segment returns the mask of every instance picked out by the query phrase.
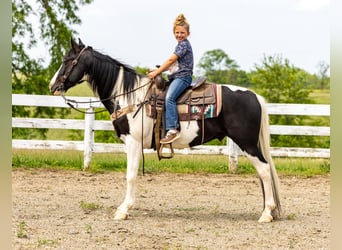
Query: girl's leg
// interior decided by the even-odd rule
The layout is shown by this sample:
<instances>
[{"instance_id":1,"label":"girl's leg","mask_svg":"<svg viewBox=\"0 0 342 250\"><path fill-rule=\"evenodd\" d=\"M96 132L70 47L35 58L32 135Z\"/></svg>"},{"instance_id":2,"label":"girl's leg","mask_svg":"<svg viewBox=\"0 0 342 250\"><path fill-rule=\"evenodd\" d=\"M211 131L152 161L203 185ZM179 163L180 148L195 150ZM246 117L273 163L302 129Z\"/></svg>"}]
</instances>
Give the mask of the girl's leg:
<instances>
[{"instance_id":1,"label":"girl's leg","mask_svg":"<svg viewBox=\"0 0 342 250\"><path fill-rule=\"evenodd\" d=\"M165 110L166 130L175 129L177 129L179 125L178 119L178 115L176 103L177 98L183 93L186 88L190 86L192 79L190 76L189 77L177 78L172 81L170 85L166 96L165 103Z\"/></svg>"}]
</instances>

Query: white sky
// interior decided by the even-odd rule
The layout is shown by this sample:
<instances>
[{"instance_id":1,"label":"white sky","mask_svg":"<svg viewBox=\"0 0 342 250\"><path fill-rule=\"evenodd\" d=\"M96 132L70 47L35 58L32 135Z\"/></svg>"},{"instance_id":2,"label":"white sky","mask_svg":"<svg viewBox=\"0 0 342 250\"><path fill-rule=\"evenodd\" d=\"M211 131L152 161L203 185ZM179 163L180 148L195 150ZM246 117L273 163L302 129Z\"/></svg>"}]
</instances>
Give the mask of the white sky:
<instances>
[{"instance_id":1,"label":"white sky","mask_svg":"<svg viewBox=\"0 0 342 250\"><path fill-rule=\"evenodd\" d=\"M174 0L170 1L152 0L95 0L91 5L81 7L79 14L82 20L82 24L75 27L84 43L103 53L107 54L132 66L151 67L164 62L172 53L176 43L172 33L173 21L179 13L184 13L190 24L191 34L189 38L193 48L196 65L205 52L215 49L223 49L231 59L235 60L241 69L248 71L254 69L254 64L260 64L264 55L280 55L284 58L289 59L290 63L311 73L316 73L318 62L323 61L330 64L330 39L329 0Z\"/></svg>"}]
</instances>

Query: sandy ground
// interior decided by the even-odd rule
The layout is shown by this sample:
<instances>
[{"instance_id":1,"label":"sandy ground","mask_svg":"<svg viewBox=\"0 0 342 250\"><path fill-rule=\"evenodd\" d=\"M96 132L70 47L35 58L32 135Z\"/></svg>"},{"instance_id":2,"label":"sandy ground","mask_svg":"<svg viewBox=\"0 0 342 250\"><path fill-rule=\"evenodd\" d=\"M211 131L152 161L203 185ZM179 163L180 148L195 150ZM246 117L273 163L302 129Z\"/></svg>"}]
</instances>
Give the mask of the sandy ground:
<instances>
[{"instance_id":1,"label":"sandy ground","mask_svg":"<svg viewBox=\"0 0 342 250\"><path fill-rule=\"evenodd\" d=\"M199 175L165 174L139 176L136 205L127 221L113 221L116 207L122 202L125 191L125 173L90 174L79 171L24 170L20 169L12 172L13 213L12 242L13 249L221 249L329 249L330 243L330 177L299 178L295 177L280 177L283 214L282 219L266 224L259 224L257 221L262 211L262 195L259 181L256 176L216 175Z\"/></svg>"}]
</instances>

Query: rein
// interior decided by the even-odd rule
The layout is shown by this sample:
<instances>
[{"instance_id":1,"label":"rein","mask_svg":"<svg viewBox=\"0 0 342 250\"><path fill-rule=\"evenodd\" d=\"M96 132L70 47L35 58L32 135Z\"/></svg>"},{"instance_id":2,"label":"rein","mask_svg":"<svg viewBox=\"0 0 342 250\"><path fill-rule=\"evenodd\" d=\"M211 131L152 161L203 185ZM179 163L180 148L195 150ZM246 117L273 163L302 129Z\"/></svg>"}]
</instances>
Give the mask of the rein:
<instances>
[{"instance_id":1,"label":"rein","mask_svg":"<svg viewBox=\"0 0 342 250\"><path fill-rule=\"evenodd\" d=\"M62 96L66 104L72 108L73 109L81 113L88 114L93 114L100 113L108 110L105 109L100 111L91 111L93 112L84 111L74 106L74 104L87 103L92 104L90 103L95 103L102 102L110 100L115 100L116 98L127 94L132 93L146 86L150 85L149 89L146 92L146 94L144 98L144 101L136 105L134 104L129 105L119 110L114 111L111 115L113 120L113 114L115 114L115 118L114 120L118 118L119 116L124 115L130 112L133 112L133 106L137 106L138 108L134 114L133 119L141 109L143 113L144 111L145 110L141 108L148 102L146 99L146 97L152 85L151 84L155 80L151 79L153 80L150 80L146 83L125 93L123 93L106 98L93 101L92 100L88 101L77 101L72 99L66 98L63 94ZM143 133L142 133L141 137L142 145L141 143L142 161L142 174L145 175L145 163L143 139ZM142 117L141 128L143 132L144 124L143 119ZM117 113L121 113L121 114L117 116ZM129 111L125 111L127 109ZM122 110L124 110L124 111L123 113Z\"/></svg>"},{"instance_id":2,"label":"rein","mask_svg":"<svg viewBox=\"0 0 342 250\"><path fill-rule=\"evenodd\" d=\"M106 101L110 100L114 100L118 97L126 95L130 93L132 93L150 84L153 80L151 80L144 84L127 92L118 94L113 96L113 95L103 99L86 101L78 101L71 99L67 98L63 95L61 95L63 98L66 104L75 110L81 113L88 114L93 114L100 113L105 111L107 110L96 111L90 112L84 111L74 106L75 104L77 107L77 104L86 104L97 103ZM138 110L147 102L145 101L141 102L143 103L138 104L139 108Z\"/></svg>"},{"instance_id":3,"label":"rein","mask_svg":"<svg viewBox=\"0 0 342 250\"><path fill-rule=\"evenodd\" d=\"M153 79L147 82L147 83L126 92L116 95L112 95L106 98L93 101L94 100L84 101L78 101L71 99L67 98L62 94L63 100L64 98L65 103L73 109L81 113L88 114L94 114L106 111L106 109L99 111L84 111L74 106L81 103L85 104L90 103L88 104L101 102L102 103L106 101L113 100L117 98L134 92L149 85L149 89L146 92L144 99L141 103L128 105L128 106L118 110L114 110L113 114L111 114L112 118L114 113L115 117L114 121L117 117L117 113L122 113L119 115L124 115L130 112L134 112L134 106L137 106L138 108L132 117L134 118L140 110L145 110L141 108L147 103L146 97L154 81ZM62 77L61 81L64 83L65 81L70 75L72 71L77 64L79 59L84 52L89 46L83 48L74 60L72 61L71 66L65 73ZM142 132L141 139L142 164L142 168L143 176L145 173L145 164L144 151L143 153L144 148L143 137L144 119L142 118L141 128ZM143 117L143 112L142 115Z\"/></svg>"}]
</instances>

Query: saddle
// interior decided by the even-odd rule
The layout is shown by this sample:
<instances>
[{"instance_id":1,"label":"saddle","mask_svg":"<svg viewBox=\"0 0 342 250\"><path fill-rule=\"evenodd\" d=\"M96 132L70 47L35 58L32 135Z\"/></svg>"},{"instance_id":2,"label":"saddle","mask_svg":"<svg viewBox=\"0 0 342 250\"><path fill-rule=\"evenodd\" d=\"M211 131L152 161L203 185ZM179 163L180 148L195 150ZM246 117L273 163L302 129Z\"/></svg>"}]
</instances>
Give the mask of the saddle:
<instances>
[{"instance_id":1,"label":"saddle","mask_svg":"<svg viewBox=\"0 0 342 250\"><path fill-rule=\"evenodd\" d=\"M207 77L198 77L184 92L177 100L177 108L180 121L185 121L205 119L217 117L221 110L222 104L221 85L210 83L206 83ZM156 119L158 109L164 110L165 98L168 88L169 83L160 76L155 78L155 84L152 86L148 95L148 104L146 105L147 113L151 118Z\"/></svg>"},{"instance_id":2,"label":"saddle","mask_svg":"<svg viewBox=\"0 0 342 250\"><path fill-rule=\"evenodd\" d=\"M222 107L222 102L221 85L210 83L206 83L207 77L198 77L191 85L177 100L177 106L179 121L202 120L202 141L204 137L204 119L213 118L218 116ZM150 117L156 120L154 131L154 136L155 148L157 151L159 160L163 158L172 158L174 154L172 144L168 145L171 151L171 155L163 155L162 151L165 144L160 144L160 139L165 136L165 130L164 123L165 125L164 111L165 97L168 89L169 83L160 76L159 74L154 80L154 83L150 89L148 95L148 101L146 105L146 114Z\"/></svg>"}]
</instances>

